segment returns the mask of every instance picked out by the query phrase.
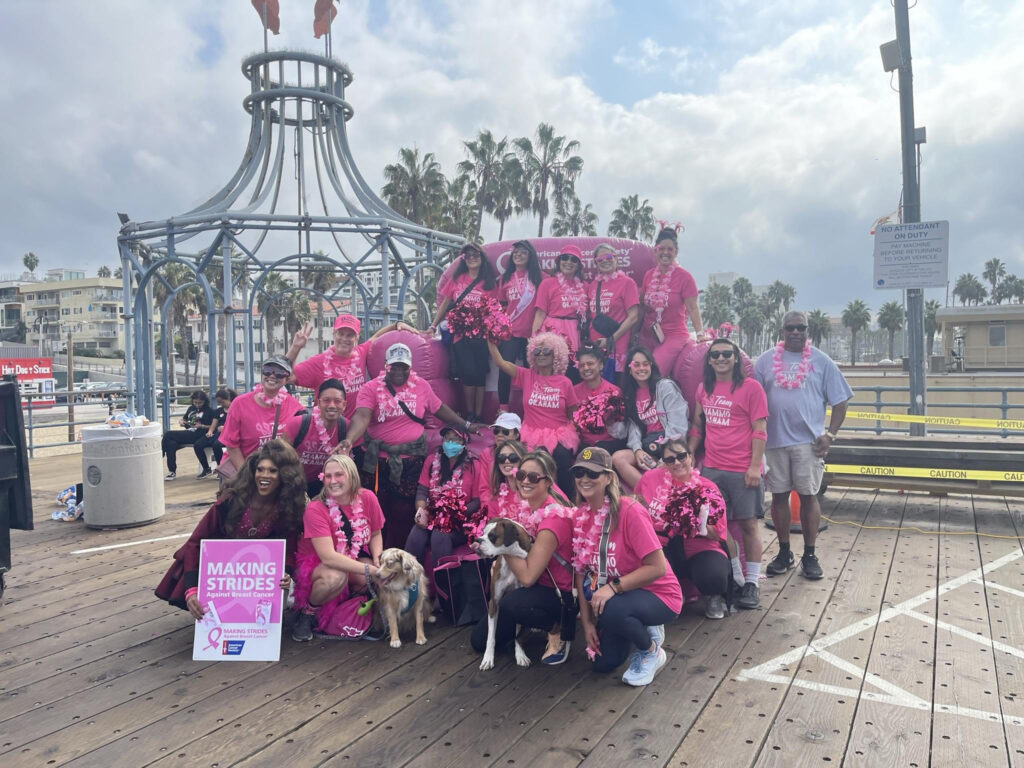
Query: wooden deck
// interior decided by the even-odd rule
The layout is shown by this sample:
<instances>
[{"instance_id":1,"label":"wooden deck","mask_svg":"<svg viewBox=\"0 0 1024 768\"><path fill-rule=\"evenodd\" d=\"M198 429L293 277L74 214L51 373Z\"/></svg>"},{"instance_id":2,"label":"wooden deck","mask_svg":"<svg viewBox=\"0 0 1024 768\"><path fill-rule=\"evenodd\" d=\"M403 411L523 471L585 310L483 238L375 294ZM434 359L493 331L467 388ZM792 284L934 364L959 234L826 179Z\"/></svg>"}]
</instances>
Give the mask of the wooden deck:
<instances>
[{"instance_id":1,"label":"wooden deck","mask_svg":"<svg viewBox=\"0 0 1024 768\"><path fill-rule=\"evenodd\" d=\"M691 766L1024 766L1024 550L1024 509L1020 500L829 490L823 512L837 522L818 541L826 579L812 584L795 573L762 582L762 608L711 622L693 605L667 632L668 664L645 690L590 673L580 646L563 667L518 669L508 656L484 674L463 630L433 624L426 646L340 641L299 645L285 638L279 664L191 662L191 625L185 614L157 601L151 593L181 538L153 540L188 533L211 499L216 483L191 479L195 469L182 451L179 479L167 485L167 514L160 522L141 528L106 533L48 520L56 491L80 475L79 456L41 459L32 464L37 530L14 533L14 565L0 612L0 760L3 766L314 766ZM774 536L765 529L766 560L775 555ZM127 543L122 548L78 551Z\"/></svg>"}]
</instances>

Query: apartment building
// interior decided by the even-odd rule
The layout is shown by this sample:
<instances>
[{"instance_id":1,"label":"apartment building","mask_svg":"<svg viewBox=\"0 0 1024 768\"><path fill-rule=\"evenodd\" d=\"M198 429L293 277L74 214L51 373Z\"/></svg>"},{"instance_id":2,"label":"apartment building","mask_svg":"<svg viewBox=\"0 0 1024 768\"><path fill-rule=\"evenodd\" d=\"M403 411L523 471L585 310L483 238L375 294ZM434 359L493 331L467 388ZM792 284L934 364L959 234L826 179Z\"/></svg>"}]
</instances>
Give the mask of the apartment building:
<instances>
[{"instance_id":1,"label":"apartment building","mask_svg":"<svg viewBox=\"0 0 1024 768\"><path fill-rule=\"evenodd\" d=\"M56 269L47 271L47 280L18 287L24 309L24 322L28 328L27 343L37 346L47 353L64 349L68 332L72 335L74 345L87 349L111 352L124 350L124 327L120 317L123 305L122 281L115 278L84 277L83 271Z\"/></svg>"}]
</instances>

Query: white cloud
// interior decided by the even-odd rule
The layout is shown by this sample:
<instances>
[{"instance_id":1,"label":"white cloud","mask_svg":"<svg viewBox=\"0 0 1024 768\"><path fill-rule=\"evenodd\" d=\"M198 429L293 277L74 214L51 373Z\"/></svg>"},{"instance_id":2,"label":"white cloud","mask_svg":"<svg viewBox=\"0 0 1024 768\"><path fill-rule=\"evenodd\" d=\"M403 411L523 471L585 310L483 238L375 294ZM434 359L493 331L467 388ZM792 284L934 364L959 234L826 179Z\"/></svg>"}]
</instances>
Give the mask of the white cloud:
<instances>
[{"instance_id":1,"label":"white cloud","mask_svg":"<svg viewBox=\"0 0 1024 768\"><path fill-rule=\"evenodd\" d=\"M637 45L637 49L635 53L628 52L625 48L620 48L612 59L616 64L628 70L641 73L650 73L658 71L664 71L674 77L678 77L686 73L690 67L690 53L689 49L673 46L662 46L650 37L645 37Z\"/></svg>"}]
</instances>

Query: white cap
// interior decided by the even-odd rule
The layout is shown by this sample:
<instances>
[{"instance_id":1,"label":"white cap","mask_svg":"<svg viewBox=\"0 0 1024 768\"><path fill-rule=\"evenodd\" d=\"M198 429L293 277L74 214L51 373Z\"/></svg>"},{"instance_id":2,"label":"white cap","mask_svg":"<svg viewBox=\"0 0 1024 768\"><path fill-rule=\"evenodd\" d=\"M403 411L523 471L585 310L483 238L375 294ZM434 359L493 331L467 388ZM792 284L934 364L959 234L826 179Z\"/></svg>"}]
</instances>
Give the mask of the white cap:
<instances>
[{"instance_id":1,"label":"white cap","mask_svg":"<svg viewBox=\"0 0 1024 768\"><path fill-rule=\"evenodd\" d=\"M395 343L388 348L385 355L385 362L389 365L397 363L403 363L411 367L412 363L412 354L410 349L405 343Z\"/></svg>"},{"instance_id":2,"label":"white cap","mask_svg":"<svg viewBox=\"0 0 1024 768\"><path fill-rule=\"evenodd\" d=\"M510 430L513 429L520 430L522 425L521 419L517 414L510 412L503 412L498 415L491 427L499 427Z\"/></svg>"}]
</instances>

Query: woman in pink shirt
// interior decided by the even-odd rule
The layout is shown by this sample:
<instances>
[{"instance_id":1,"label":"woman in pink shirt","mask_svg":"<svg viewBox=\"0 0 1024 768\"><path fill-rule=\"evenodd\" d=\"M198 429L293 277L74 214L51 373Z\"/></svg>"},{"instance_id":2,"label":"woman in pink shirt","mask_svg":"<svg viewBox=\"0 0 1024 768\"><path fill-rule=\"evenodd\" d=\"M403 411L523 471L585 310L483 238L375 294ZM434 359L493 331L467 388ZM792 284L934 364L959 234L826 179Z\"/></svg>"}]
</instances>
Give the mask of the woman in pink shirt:
<instances>
[{"instance_id":1,"label":"woman in pink shirt","mask_svg":"<svg viewBox=\"0 0 1024 768\"><path fill-rule=\"evenodd\" d=\"M659 368L669 376L673 373L678 356L684 348L691 343L686 320L690 317L698 342L706 340L699 308L697 287L691 274L676 263L678 252L677 233L675 229L668 227L662 229L655 240L656 266L647 272L642 283L642 301L644 309L644 317L641 328L640 344L653 350Z\"/></svg>"},{"instance_id":2,"label":"woman in pink shirt","mask_svg":"<svg viewBox=\"0 0 1024 768\"><path fill-rule=\"evenodd\" d=\"M434 322L427 330L432 335L449 310L456 305L474 306L482 303L488 298L496 298L496 276L493 268L480 247L470 243L463 246L451 279L438 290L440 301ZM470 421L478 419L483 409L484 387L489 367L486 343L483 339L470 339L454 334L451 348L453 377L459 380L463 387L465 404Z\"/></svg>"},{"instance_id":3,"label":"woman in pink shirt","mask_svg":"<svg viewBox=\"0 0 1024 768\"><path fill-rule=\"evenodd\" d=\"M693 459L685 440L681 438L670 438L662 445L661 466L645 474L635 490L636 495L647 507L667 559L679 581L690 580L705 598L705 616L710 619L722 619L725 615L725 596L727 592L730 569L727 551L724 545L728 537L727 518L723 513L714 524L707 524L706 533L689 538L665 535L664 511L673 489L698 486L706 496L724 509L725 503L714 483L700 475L693 467ZM691 510L698 516L701 510Z\"/></svg>"},{"instance_id":4,"label":"woman in pink shirt","mask_svg":"<svg viewBox=\"0 0 1024 768\"><path fill-rule=\"evenodd\" d=\"M571 487L568 471L579 440L571 415L577 400L572 384L564 374L568 365L569 351L565 340L557 334L544 332L533 336L528 343L529 368L519 367L505 360L493 343L488 343L491 355L498 368L512 377L514 385L523 390L523 407L522 440L532 451L542 446L553 456L558 466L558 486L564 488Z\"/></svg>"},{"instance_id":5,"label":"woman in pink shirt","mask_svg":"<svg viewBox=\"0 0 1024 768\"><path fill-rule=\"evenodd\" d=\"M517 364L527 364L526 354L527 340L531 336L539 288L544 278L535 249L529 241L521 240L514 244L507 264L499 281L497 295L509 317L512 337L498 346L504 359ZM500 405L505 408L510 401L511 377L502 371L498 374L498 396Z\"/></svg>"},{"instance_id":6,"label":"woman in pink shirt","mask_svg":"<svg viewBox=\"0 0 1024 768\"><path fill-rule=\"evenodd\" d=\"M576 509L573 525L573 564L575 568L577 592L580 596L580 613L594 672L612 672L628 659L630 664L622 678L627 684L638 686L649 684L667 659L662 647L665 635L664 625L677 617L682 609L682 595L678 581L669 571L664 554L648 513L639 502L621 495L617 476L612 467L611 456L601 448L584 448L572 468L580 506Z\"/></svg>"},{"instance_id":7,"label":"woman in pink shirt","mask_svg":"<svg viewBox=\"0 0 1024 768\"><path fill-rule=\"evenodd\" d=\"M640 313L638 290L635 282L618 269L616 252L609 244L600 244L592 251L597 273L587 287L589 315L589 335L591 340L606 351L614 360L616 373L624 372L626 354L632 330L638 321Z\"/></svg>"},{"instance_id":8,"label":"woman in pink shirt","mask_svg":"<svg viewBox=\"0 0 1024 768\"><path fill-rule=\"evenodd\" d=\"M544 331L556 333L566 340L572 358L580 345L580 329L587 317L587 289L583 279L582 253L578 247L569 244L562 248L558 258L556 271L549 278L544 280L539 288L531 335Z\"/></svg>"},{"instance_id":9,"label":"woman in pink shirt","mask_svg":"<svg viewBox=\"0 0 1024 768\"><path fill-rule=\"evenodd\" d=\"M600 377L606 356L602 347L585 346L577 352L578 368L582 381L573 387L580 407L589 402L610 396L623 397L620 388ZM609 424L605 418L605 425L595 432L578 428L582 446L600 446L612 454L626 448L626 424L621 420ZM576 419L581 415L577 411Z\"/></svg>"},{"instance_id":10,"label":"woman in pink shirt","mask_svg":"<svg viewBox=\"0 0 1024 768\"><path fill-rule=\"evenodd\" d=\"M306 506L304 517L304 537L299 541L295 586L295 605L299 613L294 624L292 638L299 643L312 639L314 627L328 627L332 613L352 594L364 592L369 579L377 573L383 545L382 532L384 517L376 496L370 491L361 487L358 470L350 457L334 453L324 463L322 475L324 486L320 494Z\"/></svg>"}]
</instances>

